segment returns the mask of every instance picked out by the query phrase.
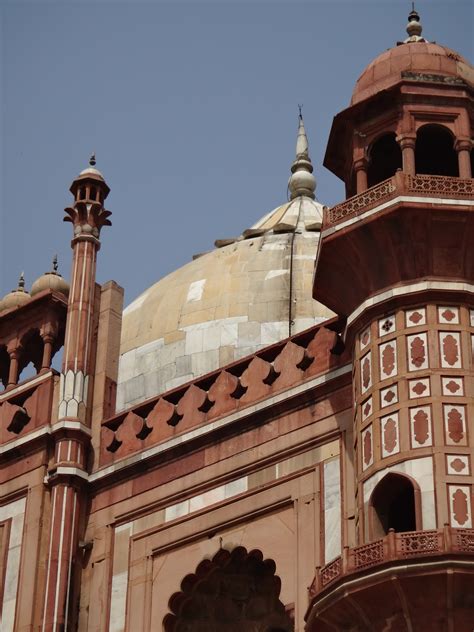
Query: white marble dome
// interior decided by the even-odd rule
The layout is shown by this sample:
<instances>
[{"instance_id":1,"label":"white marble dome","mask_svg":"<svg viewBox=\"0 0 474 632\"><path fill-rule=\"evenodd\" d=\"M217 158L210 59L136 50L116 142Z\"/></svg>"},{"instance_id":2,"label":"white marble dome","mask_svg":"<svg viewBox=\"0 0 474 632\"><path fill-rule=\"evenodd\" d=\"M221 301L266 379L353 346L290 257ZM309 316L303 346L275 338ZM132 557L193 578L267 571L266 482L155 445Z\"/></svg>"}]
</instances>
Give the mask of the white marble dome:
<instances>
[{"instance_id":1,"label":"white marble dome","mask_svg":"<svg viewBox=\"0 0 474 632\"><path fill-rule=\"evenodd\" d=\"M205 374L333 316L327 308L312 299L313 274L322 221L323 206L307 195L308 181L304 177L305 190L292 187L292 200L273 210L236 239L218 240L214 250L197 258L160 280L144 292L124 310L118 383L117 408L121 410ZM300 119L296 162L292 166L293 173L297 173L299 159L308 177L315 179L308 170L309 158L307 150L302 152L304 128Z\"/></svg>"}]
</instances>

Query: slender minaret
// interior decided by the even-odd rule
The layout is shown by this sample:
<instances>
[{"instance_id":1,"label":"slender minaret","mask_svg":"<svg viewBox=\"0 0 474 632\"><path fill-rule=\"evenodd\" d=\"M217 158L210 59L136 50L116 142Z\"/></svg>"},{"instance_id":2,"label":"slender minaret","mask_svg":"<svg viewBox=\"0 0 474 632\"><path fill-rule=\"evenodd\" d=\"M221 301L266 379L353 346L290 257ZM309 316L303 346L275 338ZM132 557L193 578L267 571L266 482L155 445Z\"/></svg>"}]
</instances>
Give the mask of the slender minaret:
<instances>
[{"instance_id":1,"label":"slender minaret","mask_svg":"<svg viewBox=\"0 0 474 632\"><path fill-rule=\"evenodd\" d=\"M104 209L103 204L110 190L101 174L95 167L96 162L93 154L87 168L73 181L70 190L74 196L74 205L65 209L67 215L64 220L73 223L73 238L71 244L73 251L72 272L60 385L58 419L52 428L55 447L53 464L48 473L48 482L51 488L51 519L42 632L65 632L72 629L70 620L72 613L71 603L74 567L78 543L78 525L85 498L82 488L87 477L87 456L91 433L90 426L90 395L93 370L93 336L95 296L96 259L100 244L100 230L105 225L110 225L110 212Z\"/></svg>"}]
</instances>

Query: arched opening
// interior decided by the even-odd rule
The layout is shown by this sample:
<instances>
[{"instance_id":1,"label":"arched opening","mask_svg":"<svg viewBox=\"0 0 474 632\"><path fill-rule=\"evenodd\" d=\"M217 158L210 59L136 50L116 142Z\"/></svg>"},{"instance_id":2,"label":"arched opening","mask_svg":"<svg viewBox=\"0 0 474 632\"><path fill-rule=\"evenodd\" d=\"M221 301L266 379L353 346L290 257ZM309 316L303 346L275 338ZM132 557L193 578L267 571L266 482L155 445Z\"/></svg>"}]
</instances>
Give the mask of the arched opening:
<instances>
[{"instance_id":1,"label":"arched opening","mask_svg":"<svg viewBox=\"0 0 474 632\"><path fill-rule=\"evenodd\" d=\"M456 177L459 176L458 156L454 148L454 139L452 134L447 128L440 125L433 124L429 124L420 128L417 133L415 152L416 174L436 175Z\"/></svg>"},{"instance_id":2,"label":"arched opening","mask_svg":"<svg viewBox=\"0 0 474 632\"><path fill-rule=\"evenodd\" d=\"M35 329L27 333L21 340L22 354L21 352L18 368L18 382L34 376L40 371L42 362L44 344L39 331Z\"/></svg>"},{"instance_id":3,"label":"arched opening","mask_svg":"<svg viewBox=\"0 0 474 632\"><path fill-rule=\"evenodd\" d=\"M211 560L203 560L192 574L185 576L181 583L181 591L173 594L168 602L170 611L163 620L163 631L170 632L183 629L187 632L220 632L227 629L257 632L293 632L294 626L280 599L281 581L275 574L276 566L273 560L264 558L259 550L248 551L243 547L238 547L230 552L224 549L219 550Z\"/></svg>"},{"instance_id":4,"label":"arched opening","mask_svg":"<svg viewBox=\"0 0 474 632\"><path fill-rule=\"evenodd\" d=\"M377 139L371 146L368 153L368 166L367 173L368 187L371 187L393 176L397 170L402 168L402 155L400 147L396 140L396 135L393 133L387 133Z\"/></svg>"},{"instance_id":5,"label":"arched opening","mask_svg":"<svg viewBox=\"0 0 474 632\"><path fill-rule=\"evenodd\" d=\"M10 357L5 346L0 346L0 381L2 382L3 388L7 388L10 366Z\"/></svg>"},{"instance_id":6,"label":"arched opening","mask_svg":"<svg viewBox=\"0 0 474 632\"><path fill-rule=\"evenodd\" d=\"M421 528L421 517L420 494L418 485L407 476L395 473L388 473L375 487L369 500L369 531L372 539L380 538L386 535L391 528L398 532L414 531Z\"/></svg>"}]
</instances>

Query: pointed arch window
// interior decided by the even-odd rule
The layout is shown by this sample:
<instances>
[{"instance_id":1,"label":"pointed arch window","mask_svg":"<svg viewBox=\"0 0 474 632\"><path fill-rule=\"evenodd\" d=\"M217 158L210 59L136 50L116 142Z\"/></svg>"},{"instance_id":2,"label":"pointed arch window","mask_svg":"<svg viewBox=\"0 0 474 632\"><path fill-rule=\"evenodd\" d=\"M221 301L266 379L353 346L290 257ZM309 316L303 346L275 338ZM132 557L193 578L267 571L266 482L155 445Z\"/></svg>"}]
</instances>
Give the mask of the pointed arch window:
<instances>
[{"instance_id":1,"label":"pointed arch window","mask_svg":"<svg viewBox=\"0 0 474 632\"><path fill-rule=\"evenodd\" d=\"M381 479L372 492L369 502L369 534L372 540L383 537L392 529L398 532L416 531L422 529L421 518L421 496L418 484L411 478L402 474L390 472Z\"/></svg>"}]
</instances>

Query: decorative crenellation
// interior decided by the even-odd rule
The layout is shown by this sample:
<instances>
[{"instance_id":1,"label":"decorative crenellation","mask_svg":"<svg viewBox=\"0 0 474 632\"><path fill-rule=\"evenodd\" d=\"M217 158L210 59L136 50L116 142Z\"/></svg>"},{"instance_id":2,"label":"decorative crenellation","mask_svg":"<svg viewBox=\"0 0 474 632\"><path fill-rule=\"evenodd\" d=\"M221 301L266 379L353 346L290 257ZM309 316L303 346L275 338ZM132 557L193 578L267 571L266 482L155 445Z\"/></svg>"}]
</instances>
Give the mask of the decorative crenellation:
<instances>
[{"instance_id":1,"label":"decorative crenellation","mask_svg":"<svg viewBox=\"0 0 474 632\"><path fill-rule=\"evenodd\" d=\"M333 352L339 336L325 326L317 326L291 338L208 375L116 415L102 423L101 463L105 464L124 457L206 422L241 409L325 371L342 365L348 361L347 354L337 355Z\"/></svg>"}]
</instances>

